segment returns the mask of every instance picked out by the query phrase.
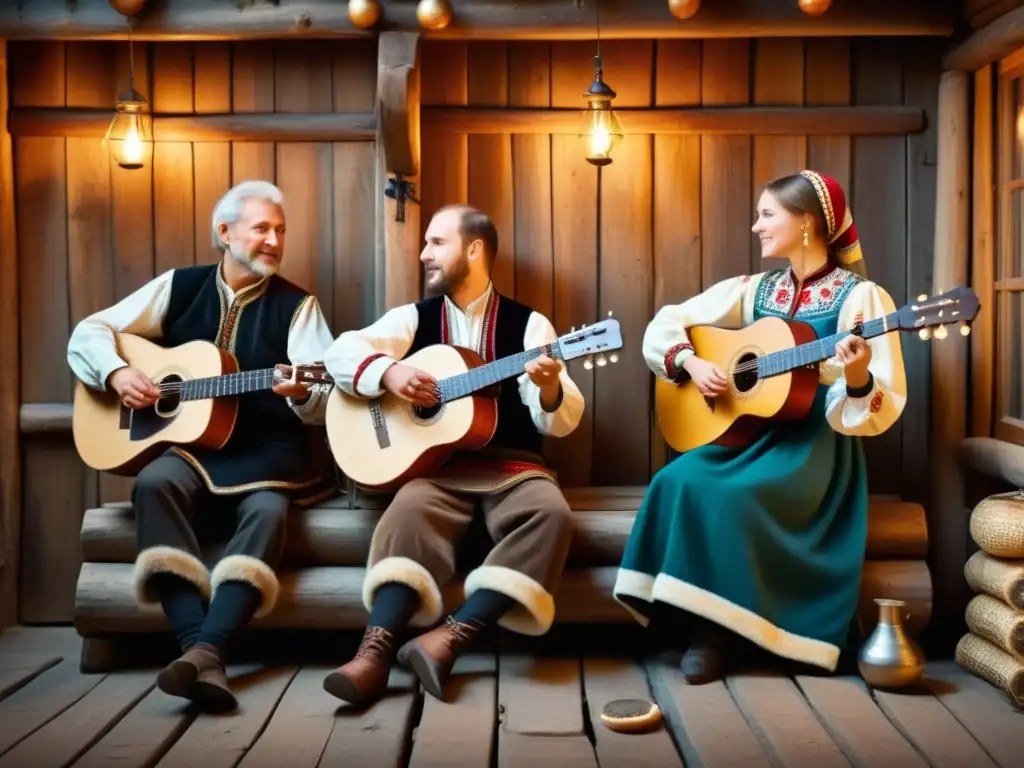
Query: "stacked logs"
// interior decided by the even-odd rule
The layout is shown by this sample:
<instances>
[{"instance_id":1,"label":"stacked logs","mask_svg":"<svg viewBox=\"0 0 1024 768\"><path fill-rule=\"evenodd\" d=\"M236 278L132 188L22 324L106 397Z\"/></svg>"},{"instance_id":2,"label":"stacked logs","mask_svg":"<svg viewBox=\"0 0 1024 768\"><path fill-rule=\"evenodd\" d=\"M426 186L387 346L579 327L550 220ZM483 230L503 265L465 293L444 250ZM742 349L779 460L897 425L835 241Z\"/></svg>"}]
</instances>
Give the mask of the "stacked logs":
<instances>
[{"instance_id":1,"label":"stacked logs","mask_svg":"<svg viewBox=\"0 0 1024 768\"><path fill-rule=\"evenodd\" d=\"M295 509L289 514L284 559L279 571L281 590L276 610L254 622L254 627L285 629L362 629L368 616L362 602L362 584L372 533L389 499L357 494L351 506L344 495L307 509ZM567 488L565 492L574 516L575 532L565 573L555 594L557 623L606 624L634 622L632 616L612 596L618 566L646 486ZM75 624L81 637L97 640L115 635L169 631L169 625L158 609L140 608L135 603L132 586L132 564L136 556L135 523L128 503L114 503L85 512L81 534L83 562L78 581L75 605ZM859 610L860 624L870 629L878 621L874 598L894 598L906 601L906 628L917 636L929 622L932 608L932 582L925 560L928 543L924 509L920 505L891 498L872 497ZM472 528L462 547L469 557L459 570L462 575L487 552L486 531L474 539ZM462 599L460 575L442 591L447 608L454 609ZM208 564L215 562L219 554L215 546L204 556Z\"/></svg>"},{"instance_id":2,"label":"stacked logs","mask_svg":"<svg viewBox=\"0 0 1024 768\"><path fill-rule=\"evenodd\" d=\"M959 642L956 649L956 660L962 667L1000 689L1014 707L1024 708L1024 492L1016 492L991 496L981 501L972 512L970 523L971 537L980 549L969 558L964 568L965 578L975 595L967 606L965 618L969 630Z\"/></svg>"}]
</instances>

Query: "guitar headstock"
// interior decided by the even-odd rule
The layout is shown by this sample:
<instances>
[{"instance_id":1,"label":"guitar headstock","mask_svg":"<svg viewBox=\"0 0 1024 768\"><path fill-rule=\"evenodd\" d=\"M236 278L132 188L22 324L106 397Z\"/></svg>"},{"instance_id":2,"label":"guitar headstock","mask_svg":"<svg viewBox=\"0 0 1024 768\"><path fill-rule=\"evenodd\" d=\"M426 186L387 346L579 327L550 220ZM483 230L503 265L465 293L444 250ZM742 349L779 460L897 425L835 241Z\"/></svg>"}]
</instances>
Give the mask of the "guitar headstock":
<instances>
[{"instance_id":1,"label":"guitar headstock","mask_svg":"<svg viewBox=\"0 0 1024 768\"><path fill-rule=\"evenodd\" d=\"M940 340L947 337L946 326L954 324L959 325L961 335L966 336L970 334L970 326L980 309L980 302L973 289L961 286L930 298L924 295L919 296L917 301L903 306L896 313L899 329L906 331L917 331L920 337L925 341L933 336Z\"/></svg>"},{"instance_id":2,"label":"guitar headstock","mask_svg":"<svg viewBox=\"0 0 1024 768\"><path fill-rule=\"evenodd\" d=\"M559 350L559 357L565 361L585 356L584 367L589 370L593 368L595 363L594 356L596 355L596 366L603 367L609 362L616 363L618 358L613 351L623 347L619 322L611 318L611 310L608 318L590 326L582 325L578 331L574 326L569 333L559 337L556 343ZM610 355L605 354L612 351Z\"/></svg>"}]
</instances>

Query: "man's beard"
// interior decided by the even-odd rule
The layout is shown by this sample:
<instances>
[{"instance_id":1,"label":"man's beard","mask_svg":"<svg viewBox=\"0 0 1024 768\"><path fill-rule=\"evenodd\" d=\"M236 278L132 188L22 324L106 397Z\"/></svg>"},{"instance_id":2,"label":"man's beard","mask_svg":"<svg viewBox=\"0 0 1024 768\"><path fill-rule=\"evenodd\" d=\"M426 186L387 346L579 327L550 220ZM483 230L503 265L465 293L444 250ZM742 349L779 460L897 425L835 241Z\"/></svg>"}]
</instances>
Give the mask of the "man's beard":
<instances>
[{"instance_id":1,"label":"man's beard","mask_svg":"<svg viewBox=\"0 0 1024 768\"><path fill-rule=\"evenodd\" d=\"M279 267L279 262L267 263L260 259L260 252L256 251L251 257L246 255L242 249L241 243L232 242L229 246L229 251L233 259L251 272L259 275L265 277L271 276L277 272Z\"/></svg>"},{"instance_id":2,"label":"man's beard","mask_svg":"<svg viewBox=\"0 0 1024 768\"><path fill-rule=\"evenodd\" d=\"M424 271L424 291L427 298L433 298L439 296L449 296L462 285L469 272L468 259L464 253L457 263L452 265L450 275L446 273L441 267L427 267Z\"/></svg>"}]
</instances>

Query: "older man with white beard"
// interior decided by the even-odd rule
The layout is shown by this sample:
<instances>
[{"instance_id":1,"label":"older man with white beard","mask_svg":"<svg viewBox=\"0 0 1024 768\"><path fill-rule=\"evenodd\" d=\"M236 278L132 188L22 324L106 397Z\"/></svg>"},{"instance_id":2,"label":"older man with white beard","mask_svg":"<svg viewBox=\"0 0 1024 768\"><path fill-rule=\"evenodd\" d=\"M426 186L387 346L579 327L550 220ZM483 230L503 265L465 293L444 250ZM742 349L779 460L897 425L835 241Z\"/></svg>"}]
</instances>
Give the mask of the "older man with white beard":
<instances>
[{"instance_id":1,"label":"older man with white beard","mask_svg":"<svg viewBox=\"0 0 1024 768\"><path fill-rule=\"evenodd\" d=\"M157 684L165 693L194 700L210 710L232 709L236 703L227 682L224 661L228 644L255 618L273 610L279 590L275 569L283 549L284 523L290 504L322 496L332 490L332 477L310 471L305 425L323 424L327 396L283 379L268 390L240 395L238 416L231 439L219 450L173 447L141 469L131 491L139 544L133 584L139 604L160 604L177 637L183 655L159 673ZM285 219L281 190L266 181L245 181L225 193L212 215L212 243L223 255L218 263L168 270L115 305L81 320L70 337L67 355L70 367L86 386L115 392L130 409L149 408L161 394L146 374L127 365L118 353L113 332L136 334L168 348L203 339L235 355L241 371L318 362L334 339L314 296L277 275L284 251ZM223 554L211 573L203 563L197 534L208 531L230 536Z\"/></svg>"}]
</instances>

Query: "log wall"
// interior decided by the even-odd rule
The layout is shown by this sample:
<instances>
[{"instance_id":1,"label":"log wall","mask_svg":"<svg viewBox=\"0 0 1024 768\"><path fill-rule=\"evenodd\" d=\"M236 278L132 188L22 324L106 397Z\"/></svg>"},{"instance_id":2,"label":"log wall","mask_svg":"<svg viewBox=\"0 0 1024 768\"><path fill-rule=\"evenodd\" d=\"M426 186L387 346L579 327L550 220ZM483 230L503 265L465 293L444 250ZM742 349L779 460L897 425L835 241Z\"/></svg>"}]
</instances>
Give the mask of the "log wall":
<instances>
[{"instance_id":1,"label":"log wall","mask_svg":"<svg viewBox=\"0 0 1024 768\"><path fill-rule=\"evenodd\" d=\"M464 133L431 116L431 108L446 106L577 108L593 76L593 43L575 41L427 41L421 44L422 158L418 189L421 232L438 206L463 199L485 208L497 221L501 239L497 288L548 313L559 332L615 314L622 323L626 344L618 364L589 372L573 362L572 373L588 399L584 423L573 436L550 447L566 486L643 484L665 461L666 451L653 418L651 377L639 362L643 328L660 305L683 300L724 277L763 268L750 230L757 190L766 180L810 166L838 177L850 196L871 276L892 292L897 305L931 289L936 157L935 118L941 39L779 39L617 40L602 43L606 79L618 92L618 107L823 106L913 106L925 111L923 131L871 130L868 118L838 124L833 135L665 132L627 136L603 171L587 165L575 135L482 130ZM73 385L64 355L70 330L83 316L120 298L163 269L212 260L208 220L217 197L235 181L256 176L276 181L288 197L289 232L283 274L316 292L336 333L371 320L384 306L374 233L378 194L373 136L343 142L159 141L142 172L114 168L94 136L14 135L20 290L22 404L69 403ZM375 40L245 43L136 43L136 76L156 113L368 113L374 110ZM25 624L70 621L79 568L81 516L90 506L127 498L128 481L85 470L66 430L23 434L20 618ZM120 42L10 42L11 108L109 108L127 73L127 46ZM911 397L902 421L885 436L868 442L871 491L926 503L929 367L928 345L903 337ZM407 258L419 251L413 235Z\"/></svg>"}]
</instances>

